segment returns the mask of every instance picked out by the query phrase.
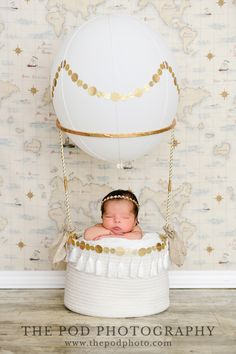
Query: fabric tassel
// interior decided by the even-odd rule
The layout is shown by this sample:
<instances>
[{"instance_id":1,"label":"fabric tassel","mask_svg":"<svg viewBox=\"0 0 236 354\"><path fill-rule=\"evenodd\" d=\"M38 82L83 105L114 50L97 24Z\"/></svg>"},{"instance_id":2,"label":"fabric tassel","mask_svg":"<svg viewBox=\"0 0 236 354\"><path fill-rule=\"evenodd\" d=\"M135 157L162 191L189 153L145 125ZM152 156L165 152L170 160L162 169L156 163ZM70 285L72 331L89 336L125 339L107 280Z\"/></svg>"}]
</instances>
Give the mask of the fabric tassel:
<instances>
[{"instance_id":1,"label":"fabric tassel","mask_svg":"<svg viewBox=\"0 0 236 354\"><path fill-rule=\"evenodd\" d=\"M169 254L167 251L165 255L164 254L163 265L164 269L167 270L169 266Z\"/></svg>"},{"instance_id":2,"label":"fabric tassel","mask_svg":"<svg viewBox=\"0 0 236 354\"><path fill-rule=\"evenodd\" d=\"M108 264L107 275L108 277L112 277L116 275L117 274L113 274L115 273L113 262L110 260L108 260Z\"/></svg>"},{"instance_id":3,"label":"fabric tassel","mask_svg":"<svg viewBox=\"0 0 236 354\"><path fill-rule=\"evenodd\" d=\"M103 271L103 268L101 260L98 258L96 262L95 271L96 275L102 275Z\"/></svg>"},{"instance_id":4,"label":"fabric tassel","mask_svg":"<svg viewBox=\"0 0 236 354\"><path fill-rule=\"evenodd\" d=\"M143 261L141 261L138 268L138 277L143 278L144 276L144 268Z\"/></svg>"},{"instance_id":5,"label":"fabric tassel","mask_svg":"<svg viewBox=\"0 0 236 354\"><path fill-rule=\"evenodd\" d=\"M156 276L157 274L157 265L158 259L156 256L152 261L150 269L150 276Z\"/></svg>"},{"instance_id":6,"label":"fabric tassel","mask_svg":"<svg viewBox=\"0 0 236 354\"><path fill-rule=\"evenodd\" d=\"M80 271L83 271L84 269L85 261L85 257L83 253L84 252L82 252L76 265L76 269Z\"/></svg>"},{"instance_id":7,"label":"fabric tassel","mask_svg":"<svg viewBox=\"0 0 236 354\"><path fill-rule=\"evenodd\" d=\"M158 274L159 273L163 270L163 258L161 257L159 257L158 262L158 268L157 266L158 270Z\"/></svg>"},{"instance_id":8,"label":"fabric tassel","mask_svg":"<svg viewBox=\"0 0 236 354\"><path fill-rule=\"evenodd\" d=\"M68 256L68 261L73 263L77 261L78 256L77 247L73 247L68 253L69 253Z\"/></svg>"},{"instance_id":9,"label":"fabric tassel","mask_svg":"<svg viewBox=\"0 0 236 354\"><path fill-rule=\"evenodd\" d=\"M130 270L129 274L130 272L130 277L135 278L137 273L137 268L135 263L132 258L130 265Z\"/></svg>"},{"instance_id":10,"label":"fabric tassel","mask_svg":"<svg viewBox=\"0 0 236 354\"><path fill-rule=\"evenodd\" d=\"M65 256L64 262L68 263L69 261L69 253L67 250L66 254L66 258Z\"/></svg>"},{"instance_id":11,"label":"fabric tassel","mask_svg":"<svg viewBox=\"0 0 236 354\"><path fill-rule=\"evenodd\" d=\"M68 238L69 238L70 232L67 231L63 233L50 245L49 250L49 259L54 265L54 263L58 263L62 261L65 261L66 257L66 246Z\"/></svg>"},{"instance_id":12,"label":"fabric tassel","mask_svg":"<svg viewBox=\"0 0 236 354\"><path fill-rule=\"evenodd\" d=\"M173 263L180 267L181 266L183 265L187 254L187 250L185 245L184 242L173 228L169 225L165 225L163 228L165 232L167 237L168 237L169 245L170 258Z\"/></svg>"},{"instance_id":13,"label":"fabric tassel","mask_svg":"<svg viewBox=\"0 0 236 354\"><path fill-rule=\"evenodd\" d=\"M85 268L85 272L89 273L93 273L95 270L95 263L92 257L90 255L89 257L86 264Z\"/></svg>"},{"instance_id":14,"label":"fabric tassel","mask_svg":"<svg viewBox=\"0 0 236 354\"><path fill-rule=\"evenodd\" d=\"M125 267L123 263L121 261L118 265L117 276L120 278L124 278L125 276Z\"/></svg>"},{"instance_id":15,"label":"fabric tassel","mask_svg":"<svg viewBox=\"0 0 236 354\"><path fill-rule=\"evenodd\" d=\"M108 260L107 269L107 276L110 277L112 276L111 266L111 262L109 261Z\"/></svg>"}]
</instances>

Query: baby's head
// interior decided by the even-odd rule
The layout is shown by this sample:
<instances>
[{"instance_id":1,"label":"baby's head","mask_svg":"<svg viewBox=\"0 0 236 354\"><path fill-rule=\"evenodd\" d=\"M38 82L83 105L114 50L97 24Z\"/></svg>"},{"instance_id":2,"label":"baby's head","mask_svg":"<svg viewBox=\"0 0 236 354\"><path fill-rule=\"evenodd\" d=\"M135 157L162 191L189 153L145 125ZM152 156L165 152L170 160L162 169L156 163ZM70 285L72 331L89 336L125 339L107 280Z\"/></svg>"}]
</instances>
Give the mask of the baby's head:
<instances>
[{"instance_id":1,"label":"baby's head","mask_svg":"<svg viewBox=\"0 0 236 354\"><path fill-rule=\"evenodd\" d=\"M108 229L115 233L126 233L131 231L135 226L138 222L137 217L138 219L139 204L137 199L135 195L131 191L127 190L123 190L119 189L111 192L104 197L102 201L101 210L102 218L103 222L103 226Z\"/></svg>"}]
</instances>

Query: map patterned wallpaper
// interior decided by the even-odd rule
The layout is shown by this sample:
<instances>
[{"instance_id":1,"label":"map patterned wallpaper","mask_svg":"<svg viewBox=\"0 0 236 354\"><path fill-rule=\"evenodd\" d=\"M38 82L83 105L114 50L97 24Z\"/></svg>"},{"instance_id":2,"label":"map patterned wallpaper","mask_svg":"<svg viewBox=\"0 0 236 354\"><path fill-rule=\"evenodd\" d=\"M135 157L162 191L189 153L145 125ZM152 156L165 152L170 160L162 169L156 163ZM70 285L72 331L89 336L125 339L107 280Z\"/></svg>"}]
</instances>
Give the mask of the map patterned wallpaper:
<instances>
[{"instance_id":1,"label":"map patterned wallpaper","mask_svg":"<svg viewBox=\"0 0 236 354\"><path fill-rule=\"evenodd\" d=\"M48 259L48 247L62 230L65 216L61 161L58 131L55 126L55 116L50 97L49 77L54 55L67 34L86 21L101 14L119 13L132 15L159 31L174 54L178 69L178 82L180 86L180 102L177 116L176 143L174 158L173 203L173 222L187 245L188 253L186 261L181 270L232 270L236 268L236 103L236 0L210 0L206 1L182 0L119 0L115 1L87 0L1 0L0 5L0 160L0 245L1 249L0 266L1 270L54 270ZM100 221L100 201L105 194L116 188L130 188L136 193L141 205L139 221L145 231L161 231L164 223L168 168L169 135L166 134L161 145L154 151L120 169L109 163L92 158L65 139L65 151L69 182L72 216L77 229L81 231L87 226Z\"/></svg>"}]
</instances>

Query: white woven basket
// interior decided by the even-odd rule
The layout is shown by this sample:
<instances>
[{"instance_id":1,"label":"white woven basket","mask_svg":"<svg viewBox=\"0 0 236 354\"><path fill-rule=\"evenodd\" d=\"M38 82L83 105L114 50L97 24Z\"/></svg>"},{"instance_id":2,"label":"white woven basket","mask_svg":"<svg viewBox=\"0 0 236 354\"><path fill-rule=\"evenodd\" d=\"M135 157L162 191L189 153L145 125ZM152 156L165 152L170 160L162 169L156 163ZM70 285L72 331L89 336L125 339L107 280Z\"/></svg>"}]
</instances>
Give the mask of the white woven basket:
<instances>
[{"instance_id":1,"label":"white woven basket","mask_svg":"<svg viewBox=\"0 0 236 354\"><path fill-rule=\"evenodd\" d=\"M168 275L167 271L163 271L156 277L140 279L114 279L78 271L73 265L69 263L67 269L65 292L64 303L67 308L75 312L86 315L101 317L135 317L151 315L161 312L168 308L169 304L169 288Z\"/></svg>"},{"instance_id":2,"label":"white woven basket","mask_svg":"<svg viewBox=\"0 0 236 354\"><path fill-rule=\"evenodd\" d=\"M66 276L64 303L67 308L78 313L92 316L105 317L134 317L145 316L160 313L169 307L169 295L168 266L167 262L168 250L167 248L159 252L149 254L143 257L135 256L122 256L110 255L107 261L107 255L87 252L83 252L72 247L68 260ZM153 244L150 237L145 239L137 241L123 240L118 240L119 247L123 241L126 246L132 244L132 247L136 247L145 246ZM103 242L108 245L109 241L114 246L115 240L107 240ZM153 241L157 242L156 233ZM113 271L109 274L110 268ZM122 272L118 271L122 268Z\"/></svg>"}]
</instances>

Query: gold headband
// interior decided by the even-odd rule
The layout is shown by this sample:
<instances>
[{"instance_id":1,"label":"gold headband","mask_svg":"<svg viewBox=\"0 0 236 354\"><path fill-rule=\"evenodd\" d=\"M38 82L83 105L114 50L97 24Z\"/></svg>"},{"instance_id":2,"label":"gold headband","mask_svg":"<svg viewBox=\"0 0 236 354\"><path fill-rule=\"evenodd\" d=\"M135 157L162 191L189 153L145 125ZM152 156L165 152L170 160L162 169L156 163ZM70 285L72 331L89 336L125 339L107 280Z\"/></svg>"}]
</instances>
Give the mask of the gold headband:
<instances>
[{"instance_id":1,"label":"gold headband","mask_svg":"<svg viewBox=\"0 0 236 354\"><path fill-rule=\"evenodd\" d=\"M131 198L127 196L117 195L113 195L115 196L110 196L105 198L105 199L102 200L102 206L106 201L111 200L118 199L122 199L127 200L133 202L139 209L139 205L138 202Z\"/></svg>"}]
</instances>

